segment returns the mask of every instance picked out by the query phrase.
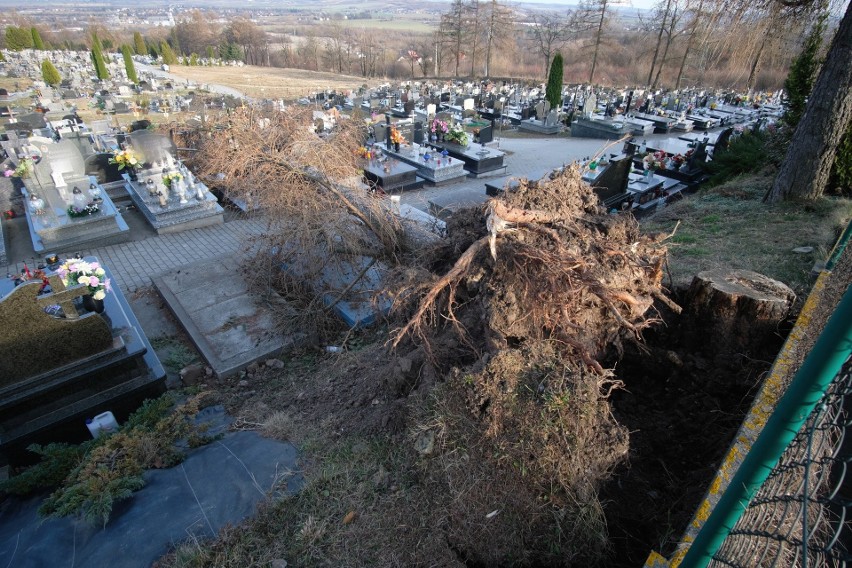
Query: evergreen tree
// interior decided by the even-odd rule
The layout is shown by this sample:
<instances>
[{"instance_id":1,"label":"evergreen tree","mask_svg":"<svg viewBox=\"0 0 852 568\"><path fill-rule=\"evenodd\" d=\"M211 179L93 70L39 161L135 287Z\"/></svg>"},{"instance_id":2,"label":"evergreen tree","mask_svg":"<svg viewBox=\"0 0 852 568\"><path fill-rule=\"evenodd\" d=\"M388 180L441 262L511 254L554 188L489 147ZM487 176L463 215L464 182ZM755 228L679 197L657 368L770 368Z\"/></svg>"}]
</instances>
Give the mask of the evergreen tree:
<instances>
[{"instance_id":1,"label":"evergreen tree","mask_svg":"<svg viewBox=\"0 0 852 568\"><path fill-rule=\"evenodd\" d=\"M145 55L148 51L144 40L140 32L136 31L133 35L134 48L137 55Z\"/></svg>"},{"instance_id":2,"label":"evergreen tree","mask_svg":"<svg viewBox=\"0 0 852 568\"><path fill-rule=\"evenodd\" d=\"M168 43L172 49L175 54L179 56L183 54L179 39L177 32L177 28L173 27L171 30L170 35L168 39Z\"/></svg>"},{"instance_id":3,"label":"evergreen tree","mask_svg":"<svg viewBox=\"0 0 852 568\"><path fill-rule=\"evenodd\" d=\"M21 28L14 26L8 26L5 31L6 47L13 51L19 51L33 47L33 39L31 31L25 28Z\"/></svg>"},{"instance_id":4,"label":"evergreen tree","mask_svg":"<svg viewBox=\"0 0 852 568\"><path fill-rule=\"evenodd\" d=\"M0 51L0 62L6 62L5 57L2 51Z\"/></svg>"},{"instance_id":5,"label":"evergreen tree","mask_svg":"<svg viewBox=\"0 0 852 568\"><path fill-rule=\"evenodd\" d=\"M191 66L195 66L199 65L198 56L196 53L192 53L190 56L188 65L189 64Z\"/></svg>"},{"instance_id":6,"label":"evergreen tree","mask_svg":"<svg viewBox=\"0 0 852 568\"><path fill-rule=\"evenodd\" d=\"M558 112L561 108L563 69L564 65L561 53L557 52L554 56L550 69L548 80L546 87L546 100L550 103L551 109L556 109ZM538 118L543 121L543 116Z\"/></svg>"},{"instance_id":7,"label":"evergreen tree","mask_svg":"<svg viewBox=\"0 0 852 568\"><path fill-rule=\"evenodd\" d=\"M823 14L814 25L804 44L802 51L794 60L791 65L790 70L784 84L786 99L786 108L783 119L788 126L795 128L804 112L807 99L811 92L817 74L821 65L819 57L819 50L822 43L825 24L827 14Z\"/></svg>"},{"instance_id":8,"label":"evergreen tree","mask_svg":"<svg viewBox=\"0 0 852 568\"><path fill-rule=\"evenodd\" d=\"M104 80L110 77L106 64L104 60L102 51L101 44L96 34L92 34L92 46L91 55L96 75L99 80Z\"/></svg>"},{"instance_id":9,"label":"evergreen tree","mask_svg":"<svg viewBox=\"0 0 852 568\"><path fill-rule=\"evenodd\" d=\"M167 42L162 41L160 45L160 51L164 64L173 65L178 63L178 59L174 52Z\"/></svg>"},{"instance_id":10,"label":"evergreen tree","mask_svg":"<svg viewBox=\"0 0 852 568\"><path fill-rule=\"evenodd\" d=\"M155 59L159 58L160 54L157 45L152 43L148 48L148 53L151 57Z\"/></svg>"},{"instance_id":11,"label":"evergreen tree","mask_svg":"<svg viewBox=\"0 0 852 568\"><path fill-rule=\"evenodd\" d=\"M206 51L206 55L209 64L212 64L212 60L216 58L216 52L213 46L207 46Z\"/></svg>"},{"instance_id":12,"label":"evergreen tree","mask_svg":"<svg viewBox=\"0 0 852 568\"><path fill-rule=\"evenodd\" d=\"M48 59L42 60L41 69L43 79L47 85L54 86L59 85L62 79L59 73L53 64Z\"/></svg>"},{"instance_id":13,"label":"evergreen tree","mask_svg":"<svg viewBox=\"0 0 852 568\"><path fill-rule=\"evenodd\" d=\"M133 82L135 84L139 83L134 62L132 58L132 49L128 44L124 44L121 49L124 61L126 73L129 81Z\"/></svg>"},{"instance_id":14,"label":"evergreen tree","mask_svg":"<svg viewBox=\"0 0 852 568\"><path fill-rule=\"evenodd\" d=\"M45 46L43 41L38 31L35 27L31 27L31 33L33 44L34 49L39 50L45 50Z\"/></svg>"},{"instance_id":15,"label":"evergreen tree","mask_svg":"<svg viewBox=\"0 0 852 568\"><path fill-rule=\"evenodd\" d=\"M232 42L221 44L219 51L220 58L226 61L237 61L242 60L242 53L238 45Z\"/></svg>"}]
</instances>

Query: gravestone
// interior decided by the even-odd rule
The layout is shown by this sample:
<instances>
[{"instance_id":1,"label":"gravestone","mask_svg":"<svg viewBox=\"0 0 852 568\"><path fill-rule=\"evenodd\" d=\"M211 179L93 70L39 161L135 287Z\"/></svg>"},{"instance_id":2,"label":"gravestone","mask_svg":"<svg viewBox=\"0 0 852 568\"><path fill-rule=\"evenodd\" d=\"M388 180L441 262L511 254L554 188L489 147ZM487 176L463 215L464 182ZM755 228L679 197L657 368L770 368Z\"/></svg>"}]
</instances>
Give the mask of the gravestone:
<instances>
[{"instance_id":1,"label":"gravestone","mask_svg":"<svg viewBox=\"0 0 852 568\"><path fill-rule=\"evenodd\" d=\"M122 177L123 171L118 169L118 164L110 163L113 155L109 153L99 153L85 158L85 171L86 175L96 177L98 184L105 184L122 181Z\"/></svg>"},{"instance_id":2,"label":"gravestone","mask_svg":"<svg viewBox=\"0 0 852 568\"><path fill-rule=\"evenodd\" d=\"M59 277L55 275L49 278L50 286L55 292L39 296L42 281L25 283L17 287L0 301L0 382L0 388L5 388L14 383L19 383L57 367L61 367L103 351L112 345L112 338L105 320L93 312L80 316L73 304L73 298L89 293L86 286L76 286L66 290ZM61 305L65 318L58 318L47 314L44 309L53 305Z\"/></svg>"},{"instance_id":3,"label":"gravestone","mask_svg":"<svg viewBox=\"0 0 852 568\"><path fill-rule=\"evenodd\" d=\"M44 276L49 288L38 278L15 285L11 280L0 281L0 452L12 462L25 454L24 448L32 442L41 443L84 439L88 434L83 420L108 409L121 413L123 404L131 404L131 411L146 397L159 394L164 388L165 373L121 292L115 289L104 297L104 314L87 312L77 305L75 297L89 293L86 286L76 285L66 289L57 273L49 273ZM97 262L91 256L86 262Z\"/></svg>"},{"instance_id":4,"label":"gravestone","mask_svg":"<svg viewBox=\"0 0 852 568\"><path fill-rule=\"evenodd\" d=\"M558 114L556 110L551 110L547 115L545 121L545 126L556 126L558 123Z\"/></svg>"},{"instance_id":5,"label":"gravestone","mask_svg":"<svg viewBox=\"0 0 852 568\"><path fill-rule=\"evenodd\" d=\"M583 109L584 114L588 116L596 112L597 108L597 98L594 93L586 98Z\"/></svg>"},{"instance_id":6,"label":"gravestone","mask_svg":"<svg viewBox=\"0 0 852 568\"><path fill-rule=\"evenodd\" d=\"M156 162L163 163L176 155L177 151L173 143L167 136L146 130L138 130L130 133L129 137L129 141L134 150L142 157L144 162L151 164Z\"/></svg>"},{"instance_id":7,"label":"gravestone","mask_svg":"<svg viewBox=\"0 0 852 568\"><path fill-rule=\"evenodd\" d=\"M426 106L426 110L427 116L434 116L436 113L437 108L435 104L429 104Z\"/></svg>"},{"instance_id":8,"label":"gravestone","mask_svg":"<svg viewBox=\"0 0 852 568\"><path fill-rule=\"evenodd\" d=\"M544 103L540 101L536 104L534 108L535 112L535 117L539 120L544 120L545 116L545 110Z\"/></svg>"},{"instance_id":9,"label":"gravestone","mask_svg":"<svg viewBox=\"0 0 852 568\"><path fill-rule=\"evenodd\" d=\"M413 100L409 100L404 103L403 109L404 107L404 112L406 116L411 116L413 113L415 106L415 104Z\"/></svg>"}]
</instances>

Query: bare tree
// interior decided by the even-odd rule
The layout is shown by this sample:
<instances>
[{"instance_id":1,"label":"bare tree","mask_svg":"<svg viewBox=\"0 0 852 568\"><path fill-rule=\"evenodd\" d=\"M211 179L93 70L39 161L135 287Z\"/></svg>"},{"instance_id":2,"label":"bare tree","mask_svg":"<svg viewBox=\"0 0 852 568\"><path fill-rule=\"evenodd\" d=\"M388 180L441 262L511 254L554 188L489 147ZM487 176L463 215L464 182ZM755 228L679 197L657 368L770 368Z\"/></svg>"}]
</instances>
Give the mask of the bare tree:
<instances>
[{"instance_id":1,"label":"bare tree","mask_svg":"<svg viewBox=\"0 0 852 568\"><path fill-rule=\"evenodd\" d=\"M269 45L266 33L250 20L241 17L235 19L225 28L224 35L226 40L235 44L241 47L245 55L246 63L254 65L269 65Z\"/></svg>"},{"instance_id":2,"label":"bare tree","mask_svg":"<svg viewBox=\"0 0 852 568\"><path fill-rule=\"evenodd\" d=\"M370 30L364 29L356 36L357 50L356 56L358 59L360 72L362 76L369 77L374 77L377 73L377 65L381 51L374 33Z\"/></svg>"},{"instance_id":3,"label":"bare tree","mask_svg":"<svg viewBox=\"0 0 852 568\"><path fill-rule=\"evenodd\" d=\"M465 5L464 0L452 0L449 11L441 16L440 31L444 44L449 50L454 60L454 75L459 77L459 69L461 61L464 56L465 45L467 38L467 30L465 24Z\"/></svg>"},{"instance_id":4,"label":"bare tree","mask_svg":"<svg viewBox=\"0 0 852 568\"><path fill-rule=\"evenodd\" d=\"M209 46L218 46L221 42L221 30L215 22L215 17L197 10L192 10L178 21L175 26L174 31L182 50L186 53L204 54Z\"/></svg>"},{"instance_id":5,"label":"bare tree","mask_svg":"<svg viewBox=\"0 0 852 568\"><path fill-rule=\"evenodd\" d=\"M478 53L481 48L480 42L481 20L481 13L479 0L470 0L464 5L465 13L464 19L465 35L469 38L470 56L470 75L473 77L476 73L476 60Z\"/></svg>"},{"instance_id":6,"label":"bare tree","mask_svg":"<svg viewBox=\"0 0 852 568\"><path fill-rule=\"evenodd\" d=\"M549 72L549 66L555 53L563 49L570 36L571 30L571 21L569 17L565 17L555 12L532 13L532 26L530 32L534 44L544 63L544 76L547 77Z\"/></svg>"},{"instance_id":7,"label":"bare tree","mask_svg":"<svg viewBox=\"0 0 852 568\"><path fill-rule=\"evenodd\" d=\"M492 51L495 47L500 48L506 44L513 27L512 22L512 13L508 8L497 0L491 0L485 9L484 26L485 59L484 76L488 77L492 71L491 65L492 57Z\"/></svg>"}]
</instances>

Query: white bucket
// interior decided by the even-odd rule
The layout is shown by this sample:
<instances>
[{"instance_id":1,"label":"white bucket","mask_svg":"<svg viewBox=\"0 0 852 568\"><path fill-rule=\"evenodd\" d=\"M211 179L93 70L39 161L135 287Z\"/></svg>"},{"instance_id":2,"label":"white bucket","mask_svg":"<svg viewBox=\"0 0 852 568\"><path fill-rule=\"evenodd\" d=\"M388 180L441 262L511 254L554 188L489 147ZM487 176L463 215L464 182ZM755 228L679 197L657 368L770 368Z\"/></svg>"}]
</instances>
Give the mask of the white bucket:
<instances>
[{"instance_id":1,"label":"white bucket","mask_svg":"<svg viewBox=\"0 0 852 568\"><path fill-rule=\"evenodd\" d=\"M114 416L111 411L107 411L87 420L86 421L86 425L94 439L97 438L102 434L112 433L118 430L119 426Z\"/></svg>"}]
</instances>

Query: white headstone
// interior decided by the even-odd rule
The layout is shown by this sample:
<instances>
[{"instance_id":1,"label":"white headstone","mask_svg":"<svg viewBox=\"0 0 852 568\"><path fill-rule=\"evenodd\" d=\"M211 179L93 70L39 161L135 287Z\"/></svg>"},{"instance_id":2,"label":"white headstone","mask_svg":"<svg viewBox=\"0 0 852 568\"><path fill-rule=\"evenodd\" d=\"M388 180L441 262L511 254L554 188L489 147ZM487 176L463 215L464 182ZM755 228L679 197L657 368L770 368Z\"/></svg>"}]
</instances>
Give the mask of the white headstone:
<instances>
[{"instance_id":1,"label":"white headstone","mask_svg":"<svg viewBox=\"0 0 852 568\"><path fill-rule=\"evenodd\" d=\"M431 116L436 114L436 112L437 108L435 104L428 104L426 108L426 111L427 115Z\"/></svg>"},{"instance_id":2,"label":"white headstone","mask_svg":"<svg viewBox=\"0 0 852 568\"><path fill-rule=\"evenodd\" d=\"M596 111L597 107L597 99L595 95L591 94L586 99L584 106L584 113L587 115L591 115Z\"/></svg>"},{"instance_id":3,"label":"white headstone","mask_svg":"<svg viewBox=\"0 0 852 568\"><path fill-rule=\"evenodd\" d=\"M474 108L474 99L470 98L468 98L463 100L463 110L473 110Z\"/></svg>"}]
</instances>

